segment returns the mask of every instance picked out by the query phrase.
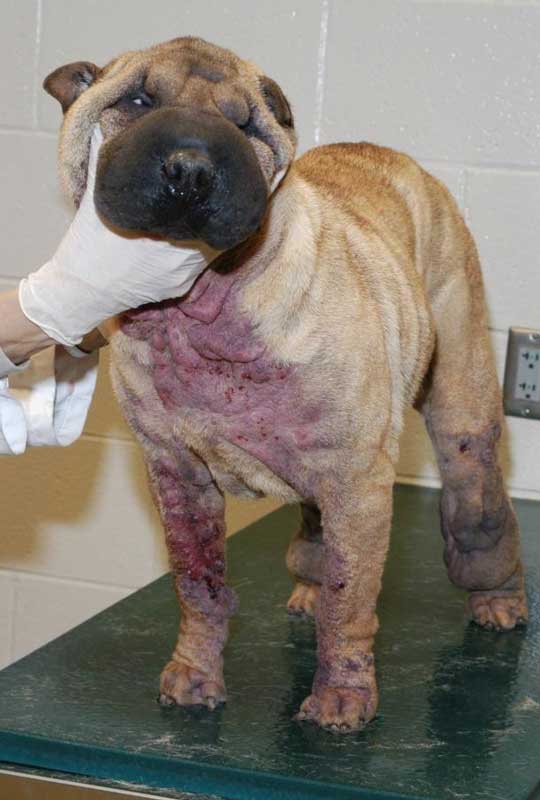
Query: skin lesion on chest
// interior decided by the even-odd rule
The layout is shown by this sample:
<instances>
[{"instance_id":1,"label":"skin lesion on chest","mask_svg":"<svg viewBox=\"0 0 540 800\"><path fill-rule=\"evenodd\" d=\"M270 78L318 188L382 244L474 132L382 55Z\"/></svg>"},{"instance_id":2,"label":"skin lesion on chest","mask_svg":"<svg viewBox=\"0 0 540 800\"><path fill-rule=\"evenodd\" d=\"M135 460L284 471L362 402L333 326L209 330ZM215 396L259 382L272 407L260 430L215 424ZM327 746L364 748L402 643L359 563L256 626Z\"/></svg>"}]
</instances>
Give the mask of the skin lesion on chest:
<instances>
[{"instance_id":1,"label":"skin lesion on chest","mask_svg":"<svg viewBox=\"0 0 540 800\"><path fill-rule=\"evenodd\" d=\"M303 456L313 448L326 448L332 443L330 406L318 393L309 392L301 365L282 363L271 353L247 316L240 311L236 286L230 278L205 274L185 299L167 302L128 313L123 319L123 331L126 335L143 340L149 344L151 379L165 411L175 420L174 424L192 448L212 462L215 445L231 444L256 460L248 472L256 471L255 463L263 463L269 471L293 485Z\"/></svg>"},{"instance_id":2,"label":"skin lesion on chest","mask_svg":"<svg viewBox=\"0 0 540 800\"><path fill-rule=\"evenodd\" d=\"M270 409L278 404L296 371L294 366L282 364L269 353L265 344L257 335L252 322L240 311L234 280L229 276L221 276L209 270L200 279L186 298L167 302L129 312L123 317L122 330L128 336L146 341L150 346L153 383L166 410L192 408L226 416L251 415L262 406Z\"/></svg>"},{"instance_id":3,"label":"skin lesion on chest","mask_svg":"<svg viewBox=\"0 0 540 800\"><path fill-rule=\"evenodd\" d=\"M264 345L256 339L248 322L221 317L216 322L209 324L199 322L183 315L169 313L161 331L150 339L155 360L154 369L154 381L158 394L166 407L179 406L197 407L202 411L217 412L227 415L249 414L260 405L273 405L279 392L287 383L294 371L292 367L280 364L268 354Z\"/></svg>"}]
</instances>

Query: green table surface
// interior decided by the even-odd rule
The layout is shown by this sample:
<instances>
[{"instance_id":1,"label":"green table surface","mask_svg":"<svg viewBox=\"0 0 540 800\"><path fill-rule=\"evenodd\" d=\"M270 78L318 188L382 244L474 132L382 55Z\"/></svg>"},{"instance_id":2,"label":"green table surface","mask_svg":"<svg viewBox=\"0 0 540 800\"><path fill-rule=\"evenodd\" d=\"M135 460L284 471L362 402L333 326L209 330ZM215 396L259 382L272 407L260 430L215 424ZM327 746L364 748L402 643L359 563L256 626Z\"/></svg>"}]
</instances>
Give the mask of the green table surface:
<instances>
[{"instance_id":1,"label":"green table surface","mask_svg":"<svg viewBox=\"0 0 540 800\"><path fill-rule=\"evenodd\" d=\"M292 584L284 565L286 546L299 520L296 508L279 509L229 540L229 579L241 598L240 610L232 623L225 661L229 703L213 713L201 708L164 710L156 702L159 672L174 646L179 615L170 576L165 576L6 669L0 672L0 761L146 788L150 787L246 800L300 798L445 798L449 800L525 800L540 797L537 787L540 777L540 504L524 500L515 503L521 524L531 620L528 628L504 634L484 631L465 622L464 594L449 585L442 562L437 491L401 486L396 488L393 538L379 606L381 625L376 644L380 697L379 717L361 732L341 737L291 719L309 690L315 663L315 639L312 621L287 617L286 603Z\"/></svg>"}]
</instances>

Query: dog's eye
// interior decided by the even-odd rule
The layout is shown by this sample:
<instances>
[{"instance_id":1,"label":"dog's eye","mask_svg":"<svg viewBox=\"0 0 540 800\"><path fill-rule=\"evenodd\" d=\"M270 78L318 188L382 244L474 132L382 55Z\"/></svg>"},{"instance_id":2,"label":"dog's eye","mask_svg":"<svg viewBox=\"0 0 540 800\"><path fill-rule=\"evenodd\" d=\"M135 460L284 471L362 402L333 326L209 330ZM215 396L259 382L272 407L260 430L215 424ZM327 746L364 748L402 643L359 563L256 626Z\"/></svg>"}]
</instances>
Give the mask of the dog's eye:
<instances>
[{"instance_id":1,"label":"dog's eye","mask_svg":"<svg viewBox=\"0 0 540 800\"><path fill-rule=\"evenodd\" d=\"M130 98L130 102L134 105L142 107L153 107L153 101L151 97L142 91L140 94L135 95Z\"/></svg>"}]
</instances>

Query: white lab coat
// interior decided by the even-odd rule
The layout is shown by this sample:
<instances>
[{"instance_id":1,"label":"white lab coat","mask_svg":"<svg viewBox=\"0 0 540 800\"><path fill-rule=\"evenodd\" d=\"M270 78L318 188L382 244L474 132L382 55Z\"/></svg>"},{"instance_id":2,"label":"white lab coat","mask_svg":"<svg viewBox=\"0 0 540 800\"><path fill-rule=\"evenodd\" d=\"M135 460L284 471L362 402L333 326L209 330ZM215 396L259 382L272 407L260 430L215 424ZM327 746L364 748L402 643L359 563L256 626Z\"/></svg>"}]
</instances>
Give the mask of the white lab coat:
<instances>
[{"instance_id":1,"label":"white lab coat","mask_svg":"<svg viewBox=\"0 0 540 800\"><path fill-rule=\"evenodd\" d=\"M97 376L98 352L85 354L72 347L69 352L60 345L42 351L21 367L13 367L0 350L0 374L7 375L0 380L0 454L16 455L23 453L28 446L67 446L81 435L95 388Z\"/></svg>"}]
</instances>

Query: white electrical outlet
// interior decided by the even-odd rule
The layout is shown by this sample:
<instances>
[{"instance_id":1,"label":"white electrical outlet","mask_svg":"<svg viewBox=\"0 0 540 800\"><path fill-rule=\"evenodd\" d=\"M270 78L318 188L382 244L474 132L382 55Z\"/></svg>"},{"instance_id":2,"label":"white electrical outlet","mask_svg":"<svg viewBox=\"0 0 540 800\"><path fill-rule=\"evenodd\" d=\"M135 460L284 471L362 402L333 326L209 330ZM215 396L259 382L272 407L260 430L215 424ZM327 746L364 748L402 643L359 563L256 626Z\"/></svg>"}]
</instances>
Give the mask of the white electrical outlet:
<instances>
[{"instance_id":1,"label":"white electrical outlet","mask_svg":"<svg viewBox=\"0 0 540 800\"><path fill-rule=\"evenodd\" d=\"M511 328L509 332L504 383L504 408L506 414L539 419L540 415L540 330L520 328Z\"/></svg>"}]
</instances>

